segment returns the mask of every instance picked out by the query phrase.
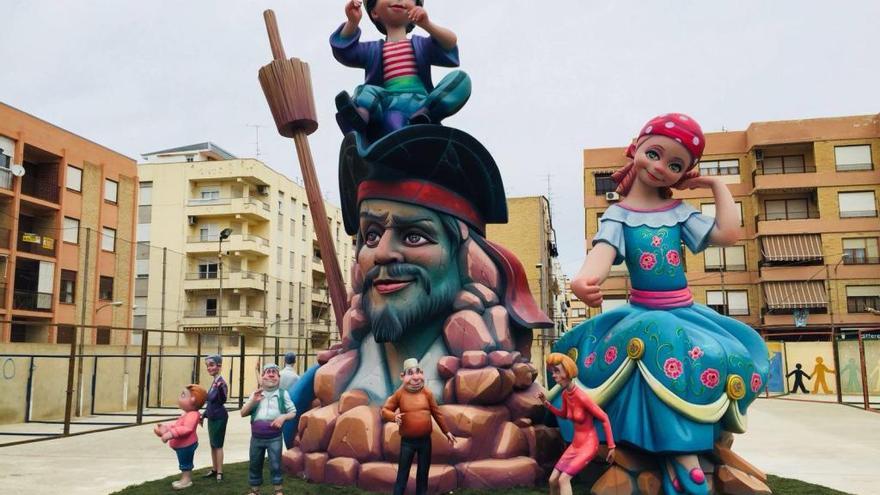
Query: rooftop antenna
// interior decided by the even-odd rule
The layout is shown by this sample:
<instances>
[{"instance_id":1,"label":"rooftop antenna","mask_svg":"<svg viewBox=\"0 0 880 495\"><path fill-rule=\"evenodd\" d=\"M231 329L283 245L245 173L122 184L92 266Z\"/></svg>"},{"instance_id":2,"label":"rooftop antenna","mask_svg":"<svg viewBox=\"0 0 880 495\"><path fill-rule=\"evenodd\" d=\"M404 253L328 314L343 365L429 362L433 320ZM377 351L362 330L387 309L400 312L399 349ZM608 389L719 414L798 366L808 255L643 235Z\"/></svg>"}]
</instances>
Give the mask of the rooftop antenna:
<instances>
[{"instance_id":1,"label":"rooftop antenna","mask_svg":"<svg viewBox=\"0 0 880 495\"><path fill-rule=\"evenodd\" d=\"M259 158L260 154L259 137L259 129L267 126L256 124L247 124L246 127L253 127L255 130L256 139L255 143L256 149L255 158Z\"/></svg>"}]
</instances>

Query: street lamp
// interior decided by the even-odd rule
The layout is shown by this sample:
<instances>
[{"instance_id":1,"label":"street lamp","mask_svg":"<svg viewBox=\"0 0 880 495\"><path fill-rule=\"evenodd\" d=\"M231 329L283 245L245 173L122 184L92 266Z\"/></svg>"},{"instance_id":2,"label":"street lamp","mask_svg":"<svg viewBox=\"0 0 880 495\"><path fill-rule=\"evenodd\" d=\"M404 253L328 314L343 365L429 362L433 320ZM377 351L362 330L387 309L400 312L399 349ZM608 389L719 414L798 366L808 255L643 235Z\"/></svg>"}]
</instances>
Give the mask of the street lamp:
<instances>
[{"instance_id":1,"label":"street lamp","mask_svg":"<svg viewBox=\"0 0 880 495\"><path fill-rule=\"evenodd\" d=\"M219 292L217 304L218 324L217 350L218 354L221 352L221 339L220 337L222 333L222 309L223 271L222 244L223 240L228 239L233 232L231 228L226 228L221 231L218 238L218 266L219 288Z\"/></svg>"},{"instance_id":2,"label":"street lamp","mask_svg":"<svg viewBox=\"0 0 880 495\"><path fill-rule=\"evenodd\" d=\"M112 301L114 302L107 303L102 305L97 308L95 312L96 314L103 309L110 306L114 307L118 307L123 305L125 303L122 301Z\"/></svg>"}]
</instances>

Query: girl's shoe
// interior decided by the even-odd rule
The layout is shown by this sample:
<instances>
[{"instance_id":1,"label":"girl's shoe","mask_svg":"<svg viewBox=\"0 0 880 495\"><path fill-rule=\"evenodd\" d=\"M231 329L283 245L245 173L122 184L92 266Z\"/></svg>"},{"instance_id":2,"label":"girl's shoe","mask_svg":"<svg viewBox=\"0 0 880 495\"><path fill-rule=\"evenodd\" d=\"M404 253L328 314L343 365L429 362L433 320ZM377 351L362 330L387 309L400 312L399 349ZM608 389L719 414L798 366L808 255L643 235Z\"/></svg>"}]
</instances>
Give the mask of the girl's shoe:
<instances>
[{"instance_id":1,"label":"girl's shoe","mask_svg":"<svg viewBox=\"0 0 880 495\"><path fill-rule=\"evenodd\" d=\"M211 470L202 477L204 478L215 478L218 474L217 472L212 469L213 470Z\"/></svg>"},{"instance_id":2,"label":"girl's shoe","mask_svg":"<svg viewBox=\"0 0 880 495\"><path fill-rule=\"evenodd\" d=\"M193 485L192 481L183 482L179 480L172 482L172 488L175 490L182 490L190 487Z\"/></svg>"}]
</instances>

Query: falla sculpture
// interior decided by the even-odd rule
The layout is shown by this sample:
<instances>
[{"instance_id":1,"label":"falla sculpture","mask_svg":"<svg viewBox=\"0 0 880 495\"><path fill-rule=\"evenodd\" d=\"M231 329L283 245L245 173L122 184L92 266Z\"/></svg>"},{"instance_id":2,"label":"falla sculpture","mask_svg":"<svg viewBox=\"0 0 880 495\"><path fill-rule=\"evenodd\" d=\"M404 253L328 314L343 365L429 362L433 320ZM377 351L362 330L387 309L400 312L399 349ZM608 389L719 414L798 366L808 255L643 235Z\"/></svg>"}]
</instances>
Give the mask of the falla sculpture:
<instances>
[{"instance_id":1,"label":"falla sculpture","mask_svg":"<svg viewBox=\"0 0 880 495\"><path fill-rule=\"evenodd\" d=\"M446 431L435 426L430 435L428 482L417 485L414 470L406 480L406 493L443 493L460 488L500 488L547 483L565 449L563 437L571 440L571 423L548 414L542 393L557 407L562 405L558 388L546 392L535 380L538 374L530 352L534 329L553 327L531 296L522 265L511 252L485 238L486 224L508 222L506 200L501 174L490 152L473 136L440 122L462 108L470 94L470 79L456 71L433 87L430 77L430 65L459 65L455 34L435 24L421 0L374 0L363 5L357 0L344 3L345 22L330 35L331 50L340 63L365 69L365 83L350 94L342 92L336 99L337 122L343 132L338 172L345 231L356 238L356 260L351 269L351 290L346 294L338 267L326 269L342 341L317 355L319 364L306 371L294 388L293 400L299 413L292 447L282 455L286 471L314 482L354 486L387 494L394 490L403 441L397 421L383 421L382 406L405 384L399 371L418 367L421 385L437 403ZM317 128L307 63L285 56L273 14L267 10L266 21L275 61L260 70L260 81L280 133L294 139L307 190L314 189L319 204L320 196L306 136ZM642 456L658 482L674 487L677 471L663 479L657 459L672 459L680 466L690 466L690 459L653 452L631 441L626 427L618 440L619 418L627 404L607 406L626 379L598 396L592 388L596 369L583 369L592 333L579 326L555 346L559 351L574 358L580 373L570 381L607 411L618 453L609 455L605 444L584 472L595 493L611 493L620 463ZM324 214L312 210L325 265L336 263L329 232L318 229ZM361 42L360 23L366 14L387 39ZM598 284L593 274L582 272L583 287L592 292ZM741 413L754 394L747 393L735 402ZM430 36L407 35L417 25ZM767 367L751 366L763 381ZM632 365L622 371L634 377ZM742 359L757 359L746 351Z\"/></svg>"}]
</instances>

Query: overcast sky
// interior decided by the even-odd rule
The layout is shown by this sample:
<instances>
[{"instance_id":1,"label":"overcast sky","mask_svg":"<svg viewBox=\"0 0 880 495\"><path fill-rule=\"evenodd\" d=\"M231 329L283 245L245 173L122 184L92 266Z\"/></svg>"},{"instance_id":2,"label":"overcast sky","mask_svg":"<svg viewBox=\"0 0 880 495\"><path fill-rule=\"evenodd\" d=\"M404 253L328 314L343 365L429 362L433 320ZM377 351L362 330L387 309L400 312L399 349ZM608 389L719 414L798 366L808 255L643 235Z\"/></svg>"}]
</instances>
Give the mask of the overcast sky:
<instances>
[{"instance_id":1,"label":"overcast sky","mask_svg":"<svg viewBox=\"0 0 880 495\"><path fill-rule=\"evenodd\" d=\"M462 67L473 79L473 96L464 109L445 123L473 134L492 152L502 172L508 196L551 195L561 263L569 275L577 270L584 255L582 148L625 145L644 121L656 114L674 111L692 114L706 131L741 130L754 121L878 113L880 73L876 24L880 14L880 1L745 1L427 0L425 7L432 20L458 34ZM0 0L0 58L4 72L0 80L0 100L138 160L141 153L210 140L241 158L256 156L255 125L260 125L260 160L291 177L300 177L293 143L277 134L257 79L257 70L271 59L261 11L275 9L288 56L297 56L310 64L321 128L310 137L322 188L338 205L337 158L341 135L334 121L333 95L344 89L350 91L363 80L363 71L343 67L331 57L327 36L344 20L344 0L251 1L247 0L77 0ZM364 39L376 39L379 32L364 18ZM434 69L435 82L446 70Z\"/></svg>"}]
</instances>

